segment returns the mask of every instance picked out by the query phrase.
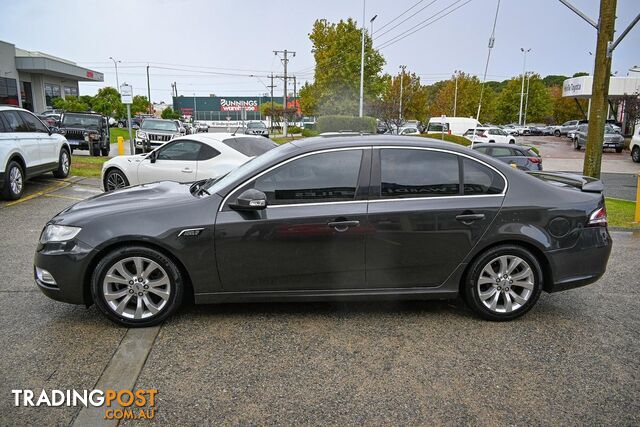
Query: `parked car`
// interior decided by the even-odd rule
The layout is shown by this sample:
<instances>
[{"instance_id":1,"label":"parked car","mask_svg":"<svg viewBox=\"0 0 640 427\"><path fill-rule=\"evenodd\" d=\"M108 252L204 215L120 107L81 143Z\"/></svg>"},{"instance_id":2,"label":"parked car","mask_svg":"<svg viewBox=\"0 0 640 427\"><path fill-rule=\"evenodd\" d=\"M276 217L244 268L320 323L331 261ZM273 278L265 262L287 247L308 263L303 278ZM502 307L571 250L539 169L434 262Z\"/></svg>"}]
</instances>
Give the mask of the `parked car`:
<instances>
[{"instance_id":1,"label":"parked car","mask_svg":"<svg viewBox=\"0 0 640 427\"><path fill-rule=\"evenodd\" d=\"M511 124L509 125L497 126L500 128L508 134L511 135L518 136L518 131L515 127L515 126Z\"/></svg>"},{"instance_id":2,"label":"parked car","mask_svg":"<svg viewBox=\"0 0 640 427\"><path fill-rule=\"evenodd\" d=\"M498 127L478 127L474 129L472 128L466 131L463 136L474 143L480 143L484 142L493 143L499 143L516 144L516 138L508 134ZM475 139L474 136L474 131L475 133Z\"/></svg>"},{"instance_id":3,"label":"parked car","mask_svg":"<svg viewBox=\"0 0 640 427\"><path fill-rule=\"evenodd\" d=\"M624 148L624 137L610 125L606 123L604 134L603 149L613 148L617 153L621 153ZM580 124L574 134L573 138L572 138L574 149L579 150L586 146L588 131L588 124Z\"/></svg>"},{"instance_id":4,"label":"parked car","mask_svg":"<svg viewBox=\"0 0 640 427\"><path fill-rule=\"evenodd\" d=\"M564 123L559 127L558 132L553 133L556 136L567 135L571 132L577 130L577 128L580 122L579 120L571 120Z\"/></svg>"},{"instance_id":5,"label":"parked car","mask_svg":"<svg viewBox=\"0 0 640 427\"><path fill-rule=\"evenodd\" d=\"M75 149L88 150L92 156L107 156L110 151L110 132L107 117L97 113L83 112L64 112L60 122L60 133L64 135L68 141L71 148L71 154Z\"/></svg>"},{"instance_id":6,"label":"parked car","mask_svg":"<svg viewBox=\"0 0 640 427\"><path fill-rule=\"evenodd\" d=\"M499 143L489 144L491 143L479 143L474 145L473 149L489 156L494 157L518 169L532 171L539 171L543 170L542 165L542 158L530 147L519 145Z\"/></svg>"},{"instance_id":7,"label":"parked car","mask_svg":"<svg viewBox=\"0 0 640 427\"><path fill-rule=\"evenodd\" d=\"M57 127L59 123L59 116L53 115L37 115L37 116L46 126L51 127Z\"/></svg>"},{"instance_id":8,"label":"parked car","mask_svg":"<svg viewBox=\"0 0 640 427\"><path fill-rule=\"evenodd\" d=\"M246 124L243 133L249 135L257 135L269 138L269 131L265 124L261 121L251 121Z\"/></svg>"},{"instance_id":9,"label":"parked car","mask_svg":"<svg viewBox=\"0 0 640 427\"><path fill-rule=\"evenodd\" d=\"M547 126L543 124L530 124L527 126L529 130L529 134L535 136L539 136L544 134L544 130Z\"/></svg>"},{"instance_id":10,"label":"parked car","mask_svg":"<svg viewBox=\"0 0 640 427\"><path fill-rule=\"evenodd\" d=\"M177 310L186 294L197 303L371 299L452 299L461 294L468 305L483 319L512 320L532 309L542 291L555 292L586 285L599 279L605 272L611 249L601 181L569 174L522 173L497 160L461 146L424 138L378 135L359 136L317 137L284 144L238 167L224 177L185 184L161 182L106 193L78 203L56 215L45 225L36 250L34 266L36 284L45 295L64 302L88 305L94 303L110 319L124 326L141 327L160 323Z\"/></svg>"},{"instance_id":11,"label":"parked car","mask_svg":"<svg viewBox=\"0 0 640 427\"><path fill-rule=\"evenodd\" d=\"M144 118L140 117L133 117L131 120L131 128L137 130L140 126ZM117 125L119 128L123 128L128 127L127 120L126 118L122 118L117 121Z\"/></svg>"},{"instance_id":12,"label":"parked car","mask_svg":"<svg viewBox=\"0 0 640 427\"><path fill-rule=\"evenodd\" d=\"M194 123L196 131L197 132L208 132L208 125L204 122L196 122Z\"/></svg>"},{"instance_id":13,"label":"parked car","mask_svg":"<svg viewBox=\"0 0 640 427\"><path fill-rule=\"evenodd\" d=\"M640 163L640 126L637 126L635 133L632 138L630 144L629 148L631 153L632 160L637 163Z\"/></svg>"},{"instance_id":14,"label":"parked car","mask_svg":"<svg viewBox=\"0 0 640 427\"><path fill-rule=\"evenodd\" d=\"M560 125L548 125L542 129L542 134L545 135L550 135L559 136L560 129Z\"/></svg>"},{"instance_id":15,"label":"parked car","mask_svg":"<svg viewBox=\"0 0 640 427\"><path fill-rule=\"evenodd\" d=\"M401 135L418 135L421 133L416 125L410 125L408 126L403 126L398 129L398 134Z\"/></svg>"},{"instance_id":16,"label":"parked car","mask_svg":"<svg viewBox=\"0 0 640 427\"><path fill-rule=\"evenodd\" d=\"M172 120L147 118L142 123L140 127L136 132L135 141L135 154L147 153L173 139L182 135L179 126Z\"/></svg>"},{"instance_id":17,"label":"parked car","mask_svg":"<svg viewBox=\"0 0 640 427\"><path fill-rule=\"evenodd\" d=\"M231 134L216 133L198 134L176 138L148 154L129 156L119 156L111 159L103 164L101 181L106 192L130 186L165 180L180 182L190 182L203 179L220 177L238 166L278 145L273 142L260 136L235 136Z\"/></svg>"},{"instance_id":18,"label":"parked car","mask_svg":"<svg viewBox=\"0 0 640 427\"><path fill-rule=\"evenodd\" d=\"M196 133L195 130L195 129L191 123L187 122L181 122L185 130L185 134L188 135Z\"/></svg>"},{"instance_id":19,"label":"parked car","mask_svg":"<svg viewBox=\"0 0 640 427\"><path fill-rule=\"evenodd\" d=\"M3 198L10 200L19 199L23 194L25 181L31 178L51 171L56 178L66 178L69 174L71 163L71 150L67 141L64 137L47 126L32 113L24 109L13 107L0 106L0 190Z\"/></svg>"},{"instance_id":20,"label":"parked car","mask_svg":"<svg viewBox=\"0 0 640 427\"><path fill-rule=\"evenodd\" d=\"M427 126L427 133L438 133L442 132L444 126L444 132L456 135L463 135L467 130L476 126L483 126L476 119L461 117L445 117L443 125L441 117L431 117Z\"/></svg>"}]
</instances>

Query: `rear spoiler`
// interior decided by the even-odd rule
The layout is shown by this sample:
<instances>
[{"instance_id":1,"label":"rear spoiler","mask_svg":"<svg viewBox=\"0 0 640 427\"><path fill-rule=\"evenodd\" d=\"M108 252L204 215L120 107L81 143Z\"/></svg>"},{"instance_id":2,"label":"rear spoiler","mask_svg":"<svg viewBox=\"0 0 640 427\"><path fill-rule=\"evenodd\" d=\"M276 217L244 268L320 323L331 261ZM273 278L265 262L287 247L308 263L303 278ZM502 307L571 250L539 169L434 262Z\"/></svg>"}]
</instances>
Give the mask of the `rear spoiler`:
<instances>
[{"instance_id":1,"label":"rear spoiler","mask_svg":"<svg viewBox=\"0 0 640 427\"><path fill-rule=\"evenodd\" d=\"M550 172L530 171L529 174L555 185L567 185L578 189L584 192L601 193L603 192L604 188L603 182L601 180L594 178L577 174L564 172Z\"/></svg>"}]
</instances>

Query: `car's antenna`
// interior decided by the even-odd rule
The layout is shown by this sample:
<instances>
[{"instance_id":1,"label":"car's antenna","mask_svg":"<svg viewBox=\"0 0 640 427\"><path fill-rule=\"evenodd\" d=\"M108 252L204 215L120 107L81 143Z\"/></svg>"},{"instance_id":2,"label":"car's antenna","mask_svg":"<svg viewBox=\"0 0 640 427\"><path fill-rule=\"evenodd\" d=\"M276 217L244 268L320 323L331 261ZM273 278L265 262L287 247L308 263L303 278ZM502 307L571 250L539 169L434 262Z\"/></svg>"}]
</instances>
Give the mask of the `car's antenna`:
<instances>
[{"instance_id":1,"label":"car's antenna","mask_svg":"<svg viewBox=\"0 0 640 427\"><path fill-rule=\"evenodd\" d=\"M234 131L232 134L232 136L235 136L237 132L240 128L240 126L238 126Z\"/></svg>"}]
</instances>

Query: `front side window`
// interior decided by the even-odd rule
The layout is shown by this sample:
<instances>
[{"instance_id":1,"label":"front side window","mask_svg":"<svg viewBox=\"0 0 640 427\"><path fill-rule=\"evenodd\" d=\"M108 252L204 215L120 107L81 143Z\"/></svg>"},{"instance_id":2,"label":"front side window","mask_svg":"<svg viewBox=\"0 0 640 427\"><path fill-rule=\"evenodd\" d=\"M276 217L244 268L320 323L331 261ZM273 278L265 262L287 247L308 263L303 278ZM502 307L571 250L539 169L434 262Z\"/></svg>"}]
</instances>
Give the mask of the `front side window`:
<instances>
[{"instance_id":1,"label":"front side window","mask_svg":"<svg viewBox=\"0 0 640 427\"><path fill-rule=\"evenodd\" d=\"M195 141L181 140L166 145L158 150L157 160L194 161L198 160L201 144Z\"/></svg>"},{"instance_id":2,"label":"front side window","mask_svg":"<svg viewBox=\"0 0 640 427\"><path fill-rule=\"evenodd\" d=\"M464 157L463 164L464 195L471 195L501 194L505 187L504 179L499 174L488 167L476 161Z\"/></svg>"},{"instance_id":3,"label":"front side window","mask_svg":"<svg viewBox=\"0 0 640 427\"><path fill-rule=\"evenodd\" d=\"M42 122L34 116L28 113L20 111L18 113L28 128L30 132L41 132L48 133L48 130Z\"/></svg>"},{"instance_id":4,"label":"front side window","mask_svg":"<svg viewBox=\"0 0 640 427\"><path fill-rule=\"evenodd\" d=\"M459 168L457 155L427 150L397 149L384 149L380 151L381 171L381 198L398 198L431 197L455 195L460 194Z\"/></svg>"},{"instance_id":5,"label":"front side window","mask_svg":"<svg viewBox=\"0 0 640 427\"><path fill-rule=\"evenodd\" d=\"M345 150L332 152L314 154L291 161L269 172L255 180L252 188L265 192L269 205L347 201L355 199L362 156L362 150Z\"/></svg>"}]
</instances>

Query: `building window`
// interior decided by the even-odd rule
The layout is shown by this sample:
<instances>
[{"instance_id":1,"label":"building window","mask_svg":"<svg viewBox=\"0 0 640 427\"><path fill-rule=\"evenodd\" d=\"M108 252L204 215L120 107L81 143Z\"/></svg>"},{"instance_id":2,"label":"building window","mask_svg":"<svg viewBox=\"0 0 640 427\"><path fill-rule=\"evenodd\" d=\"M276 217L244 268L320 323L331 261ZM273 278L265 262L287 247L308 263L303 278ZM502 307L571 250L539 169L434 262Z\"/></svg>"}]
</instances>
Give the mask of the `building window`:
<instances>
[{"instance_id":1,"label":"building window","mask_svg":"<svg viewBox=\"0 0 640 427\"><path fill-rule=\"evenodd\" d=\"M17 83L15 79L0 77L0 104L5 104L18 106L19 104L18 98Z\"/></svg>"},{"instance_id":2,"label":"building window","mask_svg":"<svg viewBox=\"0 0 640 427\"><path fill-rule=\"evenodd\" d=\"M60 90L60 86L52 84L44 83L46 103L47 107L52 107L53 103L53 99L58 98L61 96Z\"/></svg>"},{"instance_id":3,"label":"building window","mask_svg":"<svg viewBox=\"0 0 640 427\"><path fill-rule=\"evenodd\" d=\"M78 91L76 87L70 87L66 86L65 85L64 90L65 97L70 96L78 97Z\"/></svg>"}]
</instances>

